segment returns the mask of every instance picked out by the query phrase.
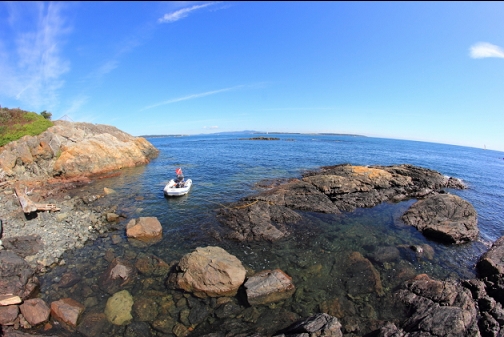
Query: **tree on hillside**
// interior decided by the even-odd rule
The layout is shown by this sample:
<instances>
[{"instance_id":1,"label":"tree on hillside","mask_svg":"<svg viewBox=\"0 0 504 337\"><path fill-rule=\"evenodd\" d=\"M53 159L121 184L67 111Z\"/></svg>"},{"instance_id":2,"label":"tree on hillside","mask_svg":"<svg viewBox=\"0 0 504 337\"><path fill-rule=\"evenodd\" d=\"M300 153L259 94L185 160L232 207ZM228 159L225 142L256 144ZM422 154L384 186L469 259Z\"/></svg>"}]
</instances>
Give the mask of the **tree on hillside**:
<instances>
[{"instance_id":1,"label":"tree on hillside","mask_svg":"<svg viewBox=\"0 0 504 337\"><path fill-rule=\"evenodd\" d=\"M40 115L42 115L45 119L50 120L51 120L52 114L53 113L48 112L45 110L41 112Z\"/></svg>"}]
</instances>

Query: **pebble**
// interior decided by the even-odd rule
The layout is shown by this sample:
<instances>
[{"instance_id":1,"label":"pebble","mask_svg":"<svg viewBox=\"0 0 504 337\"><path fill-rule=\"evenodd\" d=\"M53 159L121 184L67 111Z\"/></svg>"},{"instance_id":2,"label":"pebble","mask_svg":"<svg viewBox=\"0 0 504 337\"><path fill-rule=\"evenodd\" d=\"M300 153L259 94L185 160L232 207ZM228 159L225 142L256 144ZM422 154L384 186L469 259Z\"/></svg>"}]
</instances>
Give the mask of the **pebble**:
<instances>
[{"instance_id":1,"label":"pebble","mask_svg":"<svg viewBox=\"0 0 504 337\"><path fill-rule=\"evenodd\" d=\"M63 253L67 250L82 248L87 241L96 239L98 234L93 226L89 222L90 217L93 216L105 232L108 226L100 213L97 217L92 210L93 204L83 205L79 197L62 196L57 200L52 202L57 204L62 210L58 212L38 212L35 216L27 218L23 213L16 196L5 189L5 196L0 199L0 216L3 233L0 232L1 239L19 236L40 236L44 249L31 256L24 258L29 264L42 270L54 265L64 265L65 261L61 260ZM79 210L75 209L78 204ZM0 250L2 248L0 240Z\"/></svg>"}]
</instances>

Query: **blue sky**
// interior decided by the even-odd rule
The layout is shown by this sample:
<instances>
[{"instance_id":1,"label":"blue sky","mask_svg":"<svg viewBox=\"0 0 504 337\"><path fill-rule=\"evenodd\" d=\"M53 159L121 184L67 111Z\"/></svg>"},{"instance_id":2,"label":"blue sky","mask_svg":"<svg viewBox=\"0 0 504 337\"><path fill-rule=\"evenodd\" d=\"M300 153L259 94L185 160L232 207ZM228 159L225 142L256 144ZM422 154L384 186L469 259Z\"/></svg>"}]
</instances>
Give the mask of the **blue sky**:
<instances>
[{"instance_id":1,"label":"blue sky","mask_svg":"<svg viewBox=\"0 0 504 337\"><path fill-rule=\"evenodd\" d=\"M330 132L427 141L504 150L504 2L167 2L1 2L0 7L0 105L38 112L47 110L53 113L53 120L66 115L74 121L113 125L133 135L160 134L194 134L246 130L293 132Z\"/></svg>"}]
</instances>

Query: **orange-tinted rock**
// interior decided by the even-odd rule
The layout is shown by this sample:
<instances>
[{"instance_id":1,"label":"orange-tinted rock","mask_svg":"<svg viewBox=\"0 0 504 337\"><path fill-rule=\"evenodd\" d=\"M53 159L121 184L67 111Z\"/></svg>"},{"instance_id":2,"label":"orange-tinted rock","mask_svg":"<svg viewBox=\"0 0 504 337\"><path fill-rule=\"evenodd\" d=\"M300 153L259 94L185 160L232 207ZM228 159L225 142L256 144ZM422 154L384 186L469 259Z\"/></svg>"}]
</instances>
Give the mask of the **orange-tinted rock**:
<instances>
[{"instance_id":1,"label":"orange-tinted rock","mask_svg":"<svg viewBox=\"0 0 504 337\"><path fill-rule=\"evenodd\" d=\"M126 227L126 233L128 238L132 238L140 241L144 243L151 244L159 242L162 238L162 227L159 221L154 217L139 217L141 218L131 220Z\"/></svg>"},{"instance_id":2,"label":"orange-tinted rock","mask_svg":"<svg viewBox=\"0 0 504 337\"><path fill-rule=\"evenodd\" d=\"M148 163L151 159L156 157L159 151L145 139L140 137L134 137L111 126L86 123L75 123L63 121L55 121L54 125L38 136L26 136L18 140L5 145L0 154L0 168L9 176L13 178L20 176L35 178L43 178L55 176L66 177L87 176L95 174L100 174L119 169Z\"/></svg>"},{"instance_id":3,"label":"orange-tinted rock","mask_svg":"<svg viewBox=\"0 0 504 337\"><path fill-rule=\"evenodd\" d=\"M0 306L6 306L16 304L20 304L22 301L20 297L16 295L0 295Z\"/></svg>"},{"instance_id":4,"label":"orange-tinted rock","mask_svg":"<svg viewBox=\"0 0 504 337\"><path fill-rule=\"evenodd\" d=\"M39 298L34 298L25 301L20 307L21 312L28 323L32 325L36 325L44 322L48 320L50 315L51 310L43 300Z\"/></svg>"},{"instance_id":5,"label":"orange-tinted rock","mask_svg":"<svg viewBox=\"0 0 504 337\"><path fill-rule=\"evenodd\" d=\"M266 304L275 302L286 299L292 296L295 291L295 287L292 281L292 278L279 269L272 270L267 270L260 272L249 278L245 283L247 298L250 305L255 305Z\"/></svg>"},{"instance_id":6,"label":"orange-tinted rock","mask_svg":"<svg viewBox=\"0 0 504 337\"><path fill-rule=\"evenodd\" d=\"M180 261L178 265L178 272L174 276L176 285L180 288L192 293L196 296L201 297L209 297L232 296L236 295L238 289L243 283L245 279L246 271L241 262L235 256L230 254L220 247L210 247L199 247L191 253L185 255Z\"/></svg>"},{"instance_id":7,"label":"orange-tinted rock","mask_svg":"<svg viewBox=\"0 0 504 337\"><path fill-rule=\"evenodd\" d=\"M84 305L70 298L65 298L51 303L51 314L53 318L57 320L67 329L71 331L75 331L80 317L85 309Z\"/></svg>"}]
</instances>

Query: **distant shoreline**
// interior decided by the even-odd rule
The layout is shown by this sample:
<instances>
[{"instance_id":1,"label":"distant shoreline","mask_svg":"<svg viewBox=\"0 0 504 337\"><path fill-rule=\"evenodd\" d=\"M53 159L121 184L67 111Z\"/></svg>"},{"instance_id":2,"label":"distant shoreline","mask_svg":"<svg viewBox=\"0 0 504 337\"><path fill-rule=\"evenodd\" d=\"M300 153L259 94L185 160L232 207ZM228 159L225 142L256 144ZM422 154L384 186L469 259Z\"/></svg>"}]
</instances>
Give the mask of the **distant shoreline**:
<instances>
[{"instance_id":1,"label":"distant shoreline","mask_svg":"<svg viewBox=\"0 0 504 337\"><path fill-rule=\"evenodd\" d=\"M355 134L333 133L311 133L289 132L271 132L249 131L233 131L231 132L222 132L206 134L197 134L191 135L187 134L165 135L142 135L139 137L148 138L153 138L176 137L196 136L207 135L221 135L244 134L264 134L285 135L315 135L313 136L319 135L324 136L328 135L333 136L339 136L362 137L368 137L364 135Z\"/></svg>"}]
</instances>

